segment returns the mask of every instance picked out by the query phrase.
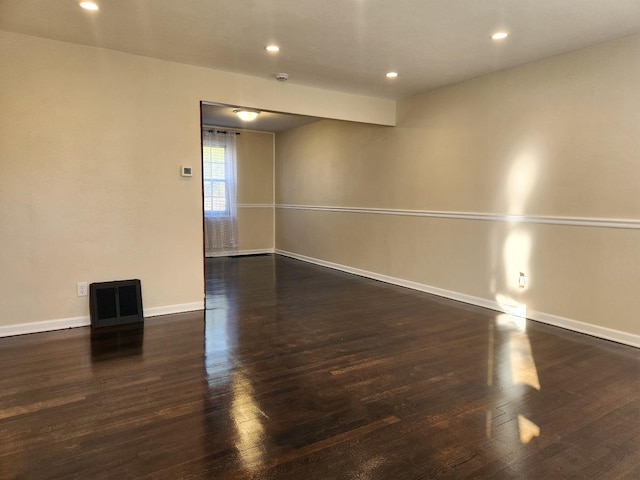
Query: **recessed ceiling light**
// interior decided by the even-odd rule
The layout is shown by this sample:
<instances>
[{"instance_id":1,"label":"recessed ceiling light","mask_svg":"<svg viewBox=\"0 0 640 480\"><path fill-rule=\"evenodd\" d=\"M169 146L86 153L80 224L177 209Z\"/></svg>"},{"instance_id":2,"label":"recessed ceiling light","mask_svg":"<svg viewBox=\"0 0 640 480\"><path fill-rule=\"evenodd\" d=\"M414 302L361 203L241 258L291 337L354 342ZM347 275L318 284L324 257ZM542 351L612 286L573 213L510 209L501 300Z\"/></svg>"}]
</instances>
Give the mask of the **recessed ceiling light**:
<instances>
[{"instance_id":1,"label":"recessed ceiling light","mask_svg":"<svg viewBox=\"0 0 640 480\"><path fill-rule=\"evenodd\" d=\"M271 53L275 53L279 52L280 49L279 46L275 45L269 45L265 47L265 51L266 50Z\"/></svg>"},{"instance_id":2,"label":"recessed ceiling light","mask_svg":"<svg viewBox=\"0 0 640 480\"><path fill-rule=\"evenodd\" d=\"M386 72L386 77L389 78L396 78L398 77L398 73L396 72L388 72L387 74Z\"/></svg>"},{"instance_id":3,"label":"recessed ceiling light","mask_svg":"<svg viewBox=\"0 0 640 480\"><path fill-rule=\"evenodd\" d=\"M507 38L509 34L506 32L495 32L495 33L491 35L491 39L496 40L501 40Z\"/></svg>"},{"instance_id":4,"label":"recessed ceiling light","mask_svg":"<svg viewBox=\"0 0 640 480\"><path fill-rule=\"evenodd\" d=\"M88 10L95 11L99 10L99 6L94 2L87 1L83 1L78 4L84 9Z\"/></svg>"}]
</instances>

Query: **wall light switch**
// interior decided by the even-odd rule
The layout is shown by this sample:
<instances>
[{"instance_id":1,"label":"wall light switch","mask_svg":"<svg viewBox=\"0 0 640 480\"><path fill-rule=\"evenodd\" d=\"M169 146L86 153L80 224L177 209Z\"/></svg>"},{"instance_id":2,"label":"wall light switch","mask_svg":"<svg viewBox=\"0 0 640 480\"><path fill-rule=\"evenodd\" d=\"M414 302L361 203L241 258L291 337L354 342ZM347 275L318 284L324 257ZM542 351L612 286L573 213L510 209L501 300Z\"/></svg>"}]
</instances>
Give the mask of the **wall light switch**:
<instances>
[{"instance_id":1,"label":"wall light switch","mask_svg":"<svg viewBox=\"0 0 640 480\"><path fill-rule=\"evenodd\" d=\"M192 175L192 167L190 166L181 166L181 175L184 177L191 177Z\"/></svg>"}]
</instances>

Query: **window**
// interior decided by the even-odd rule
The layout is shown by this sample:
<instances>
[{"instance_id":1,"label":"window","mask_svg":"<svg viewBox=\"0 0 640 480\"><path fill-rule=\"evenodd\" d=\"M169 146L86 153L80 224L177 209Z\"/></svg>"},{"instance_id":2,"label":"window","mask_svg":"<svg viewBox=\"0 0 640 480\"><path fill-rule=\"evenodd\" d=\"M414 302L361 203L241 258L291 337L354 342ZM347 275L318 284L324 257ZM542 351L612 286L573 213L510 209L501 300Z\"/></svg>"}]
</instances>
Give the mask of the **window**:
<instances>
[{"instance_id":1,"label":"window","mask_svg":"<svg viewBox=\"0 0 640 480\"><path fill-rule=\"evenodd\" d=\"M237 190L236 157L236 132L232 132L203 128L202 132L203 198L205 254L236 249L238 244L237 221L237 201L236 194Z\"/></svg>"},{"instance_id":2,"label":"window","mask_svg":"<svg viewBox=\"0 0 640 480\"><path fill-rule=\"evenodd\" d=\"M215 214L223 216L229 215L229 204L227 196L227 184L225 164L225 146L203 146L203 176L204 198L204 208L205 214Z\"/></svg>"}]
</instances>

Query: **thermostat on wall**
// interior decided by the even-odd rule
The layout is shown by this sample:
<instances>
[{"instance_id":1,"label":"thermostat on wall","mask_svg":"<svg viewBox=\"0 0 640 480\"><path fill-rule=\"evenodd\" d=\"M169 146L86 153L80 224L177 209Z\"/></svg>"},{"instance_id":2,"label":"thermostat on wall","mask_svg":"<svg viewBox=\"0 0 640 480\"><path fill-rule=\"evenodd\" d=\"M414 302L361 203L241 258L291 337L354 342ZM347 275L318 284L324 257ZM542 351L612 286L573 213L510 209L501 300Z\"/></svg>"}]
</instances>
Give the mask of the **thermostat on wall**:
<instances>
[{"instance_id":1,"label":"thermostat on wall","mask_svg":"<svg viewBox=\"0 0 640 480\"><path fill-rule=\"evenodd\" d=\"M191 177L192 175L192 167L190 166L181 166L181 175L184 177Z\"/></svg>"}]
</instances>

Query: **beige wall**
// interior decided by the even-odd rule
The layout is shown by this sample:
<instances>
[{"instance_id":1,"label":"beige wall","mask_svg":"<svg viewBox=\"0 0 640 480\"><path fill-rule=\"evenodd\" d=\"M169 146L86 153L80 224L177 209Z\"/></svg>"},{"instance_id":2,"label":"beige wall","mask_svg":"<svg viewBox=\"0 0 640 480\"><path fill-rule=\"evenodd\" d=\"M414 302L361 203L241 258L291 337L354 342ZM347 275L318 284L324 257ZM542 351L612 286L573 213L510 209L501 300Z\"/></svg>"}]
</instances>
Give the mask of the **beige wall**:
<instances>
[{"instance_id":1,"label":"beige wall","mask_svg":"<svg viewBox=\"0 0 640 480\"><path fill-rule=\"evenodd\" d=\"M273 180L274 164L274 135L270 133L262 133L247 131L243 131L237 137L237 160L238 204L238 228L239 242L238 253L246 252L254 250L274 250L274 213L273 204L274 184Z\"/></svg>"},{"instance_id":2,"label":"beige wall","mask_svg":"<svg viewBox=\"0 0 640 480\"><path fill-rule=\"evenodd\" d=\"M87 319L89 299L76 297L75 282L141 278L145 310L169 311L203 304L200 124L199 104L201 100L310 115L391 124L395 121L395 102L332 92L131 55L0 31L0 243L0 335L27 330L3 328L59 319ZM194 166L194 178L179 177L182 164Z\"/></svg>"},{"instance_id":3,"label":"beige wall","mask_svg":"<svg viewBox=\"0 0 640 480\"><path fill-rule=\"evenodd\" d=\"M640 334L640 322L635 299L640 289L640 92L640 35L522 66L400 101L396 128L327 121L309 125L276 136L276 203L282 205L418 210L424 213L444 212L449 216L472 214L464 218L393 215L388 212L357 212L278 208L276 212L276 248L316 259L446 290L497 303L512 305L526 304L530 312L555 316L636 335ZM561 224L507 222L506 215L523 215ZM530 288L524 291L517 286L519 271L530 276ZM627 219L626 228L609 228L607 220ZM586 219L587 226L561 225ZM593 225L593 219L604 219L604 228ZM488 219L475 214L492 214Z\"/></svg>"}]
</instances>

